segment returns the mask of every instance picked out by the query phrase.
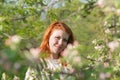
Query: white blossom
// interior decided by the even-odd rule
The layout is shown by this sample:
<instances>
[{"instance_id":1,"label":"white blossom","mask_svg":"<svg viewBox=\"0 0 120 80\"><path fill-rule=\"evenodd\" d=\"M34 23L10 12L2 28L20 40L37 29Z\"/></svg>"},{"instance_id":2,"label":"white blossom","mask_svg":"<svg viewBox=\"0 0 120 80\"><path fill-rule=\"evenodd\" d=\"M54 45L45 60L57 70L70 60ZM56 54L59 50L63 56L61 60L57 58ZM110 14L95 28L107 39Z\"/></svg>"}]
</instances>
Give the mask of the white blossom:
<instances>
[{"instance_id":1,"label":"white blossom","mask_svg":"<svg viewBox=\"0 0 120 80\"><path fill-rule=\"evenodd\" d=\"M40 49L38 48L31 48L30 51L31 55L32 53L33 58L38 58L39 57Z\"/></svg>"},{"instance_id":2,"label":"white blossom","mask_svg":"<svg viewBox=\"0 0 120 80\"><path fill-rule=\"evenodd\" d=\"M11 37L11 41L14 43L19 43L21 41L21 37L17 35L15 35Z\"/></svg>"},{"instance_id":3,"label":"white blossom","mask_svg":"<svg viewBox=\"0 0 120 80\"><path fill-rule=\"evenodd\" d=\"M94 44L98 43L97 42L97 40L95 39L91 42Z\"/></svg>"},{"instance_id":4,"label":"white blossom","mask_svg":"<svg viewBox=\"0 0 120 80\"><path fill-rule=\"evenodd\" d=\"M104 25L105 27L108 23L106 20L104 23Z\"/></svg>"},{"instance_id":5,"label":"white blossom","mask_svg":"<svg viewBox=\"0 0 120 80\"><path fill-rule=\"evenodd\" d=\"M116 41L112 41L107 44L108 48L109 47L111 52L112 52L117 48L120 46L120 44L118 40L114 40Z\"/></svg>"},{"instance_id":6,"label":"white blossom","mask_svg":"<svg viewBox=\"0 0 120 80\"><path fill-rule=\"evenodd\" d=\"M5 45L8 46L13 50L15 50L17 48L17 44L20 43L20 42L22 38L21 37L17 35L12 35L14 36L9 36L9 38L7 40L6 38Z\"/></svg>"},{"instance_id":7,"label":"white blossom","mask_svg":"<svg viewBox=\"0 0 120 80\"><path fill-rule=\"evenodd\" d=\"M98 45L94 47L96 51L97 50L99 51L104 48L106 46L100 45Z\"/></svg>"},{"instance_id":8,"label":"white blossom","mask_svg":"<svg viewBox=\"0 0 120 80\"><path fill-rule=\"evenodd\" d=\"M105 73L101 72L99 76L101 78L99 79L105 80Z\"/></svg>"},{"instance_id":9,"label":"white blossom","mask_svg":"<svg viewBox=\"0 0 120 80\"><path fill-rule=\"evenodd\" d=\"M103 8L105 6L106 2L105 0L98 0L96 4L100 7Z\"/></svg>"},{"instance_id":10,"label":"white blossom","mask_svg":"<svg viewBox=\"0 0 120 80\"><path fill-rule=\"evenodd\" d=\"M117 9L116 12L119 17L120 15L120 9Z\"/></svg>"},{"instance_id":11,"label":"white blossom","mask_svg":"<svg viewBox=\"0 0 120 80\"><path fill-rule=\"evenodd\" d=\"M105 32L106 33L108 34L111 33L110 29L106 29Z\"/></svg>"}]
</instances>

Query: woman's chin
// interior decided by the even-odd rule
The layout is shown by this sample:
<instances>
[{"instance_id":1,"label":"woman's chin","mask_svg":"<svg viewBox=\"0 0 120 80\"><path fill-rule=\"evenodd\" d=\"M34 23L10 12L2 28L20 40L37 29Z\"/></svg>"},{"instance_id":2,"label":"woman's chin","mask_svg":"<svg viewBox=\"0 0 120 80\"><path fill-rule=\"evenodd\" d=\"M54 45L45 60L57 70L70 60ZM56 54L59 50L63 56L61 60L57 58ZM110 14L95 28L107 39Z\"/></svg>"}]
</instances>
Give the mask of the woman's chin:
<instances>
[{"instance_id":1,"label":"woman's chin","mask_svg":"<svg viewBox=\"0 0 120 80\"><path fill-rule=\"evenodd\" d=\"M54 51L54 55L55 53L56 55L60 53L60 51Z\"/></svg>"}]
</instances>

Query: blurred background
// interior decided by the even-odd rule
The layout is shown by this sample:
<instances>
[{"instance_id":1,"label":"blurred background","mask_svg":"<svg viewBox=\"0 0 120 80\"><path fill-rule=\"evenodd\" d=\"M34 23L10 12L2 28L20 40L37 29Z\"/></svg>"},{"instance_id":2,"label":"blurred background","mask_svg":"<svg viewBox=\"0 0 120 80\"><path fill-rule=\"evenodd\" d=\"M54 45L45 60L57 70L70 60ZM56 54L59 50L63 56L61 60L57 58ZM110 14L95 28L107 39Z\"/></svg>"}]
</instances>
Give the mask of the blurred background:
<instances>
[{"instance_id":1,"label":"blurred background","mask_svg":"<svg viewBox=\"0 0 120 80\"><path fill-rule=\"evenodd\" d=\"M74 34L76 41L78 41L79 45L77 46L77 50L79 54L76 56L79 56L80 60L78 60L79 64L77 66L75 61L72 62L73 66L81 73L75 77L78 77L78 79L85 80L119 80L120 78L120 44L120 1L118 0L0 0L0 77L2 80L2 74L5 73L7 74L10 80L16 75L17 76L22 80L24 80L25 74L28 67L28 66L32 64L30 63L31 57L28 53L36 53L36 49L35 48L39 47L43 35L45 30L52 21L59 20L65 22L72 30Z\"/></svg>"}]
</instances>

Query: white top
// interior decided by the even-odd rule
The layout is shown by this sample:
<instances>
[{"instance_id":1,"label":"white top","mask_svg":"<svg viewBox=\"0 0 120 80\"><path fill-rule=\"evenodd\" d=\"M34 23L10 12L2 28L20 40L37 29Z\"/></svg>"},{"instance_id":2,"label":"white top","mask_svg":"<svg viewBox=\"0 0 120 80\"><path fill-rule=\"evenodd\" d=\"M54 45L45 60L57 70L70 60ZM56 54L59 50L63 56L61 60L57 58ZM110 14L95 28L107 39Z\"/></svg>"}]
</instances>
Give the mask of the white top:
<instances>
[{"instance_id":1,"label":"white top","mask_svg":"<svg viewBox=\"0 0 120 80\"><path fill-rule=\"evenodd\" d=\"M69 66L63 66L59 60L57 59L46 59L48 60L41 59L40 62L41 60L41 64L37 64L37 66L33 68L31 67L29 67L26 73L25 80L66 80L67 77L67 80L70 79L71 80L71 76L66 77L68 74L69 76L69 74L71 67ZM73 78L72 80L74 80Z\"/></svg>"}]
</instances>

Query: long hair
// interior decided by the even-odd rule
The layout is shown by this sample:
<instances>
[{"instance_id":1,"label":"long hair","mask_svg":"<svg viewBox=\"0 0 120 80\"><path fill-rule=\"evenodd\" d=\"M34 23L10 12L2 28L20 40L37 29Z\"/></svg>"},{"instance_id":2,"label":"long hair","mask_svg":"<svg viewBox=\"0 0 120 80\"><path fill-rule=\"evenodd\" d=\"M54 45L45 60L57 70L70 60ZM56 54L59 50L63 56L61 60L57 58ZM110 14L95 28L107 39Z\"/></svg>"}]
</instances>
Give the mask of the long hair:
<instances>
[{"instance_id":1,"label":"long hair","mask_svg":"<svg viewBox=\"0 0 120 80\"><path fill-rule=\"evenodd\" d=\"M64 23L59 21L54 21L56 22L51 23L46 30L44 36L43 34L43 38L40 46L40 51L46 53L50 54L49 43L49 39L53 31L57 29L58 30L62 30L68 33L69 37L68 39L68 43L66 44L73 44L74 40L73 34L70 28Z\"/></svg>"}]
</instances>

